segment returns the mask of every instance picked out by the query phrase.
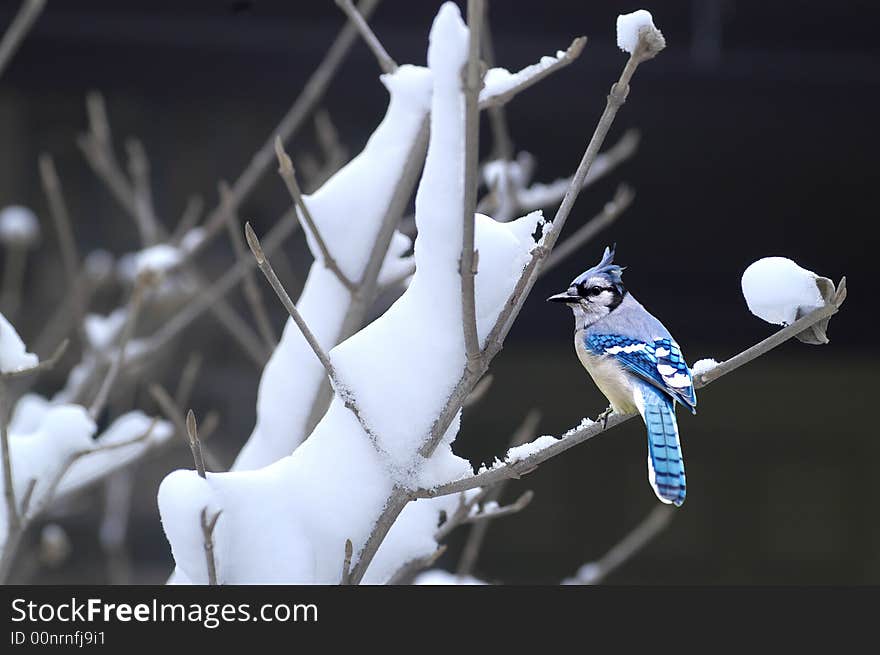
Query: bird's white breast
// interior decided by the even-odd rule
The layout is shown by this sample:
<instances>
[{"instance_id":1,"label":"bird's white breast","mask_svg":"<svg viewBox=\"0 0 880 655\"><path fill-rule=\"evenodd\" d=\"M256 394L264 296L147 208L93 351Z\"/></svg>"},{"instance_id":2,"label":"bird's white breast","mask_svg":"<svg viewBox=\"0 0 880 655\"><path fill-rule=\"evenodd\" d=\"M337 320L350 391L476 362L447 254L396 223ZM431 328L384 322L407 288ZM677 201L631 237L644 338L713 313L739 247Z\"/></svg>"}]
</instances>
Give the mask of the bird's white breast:
<instances>
[{"instance_id":1,"label":"bird's white breast","mask_svg":"<svg viewBox=\"0 0 880 655\"><path fill-rule=\"evenodd\" d=\"M575 349L582 364L594 381L596 385L609 400L614 411L618 413L634 413L638 410L633 394L633 387L629 375L625 370L613 357L606 355L597 355L589 351L585 345L583 331L577 330L575 334Z\"/></svg>"}]
</instances>

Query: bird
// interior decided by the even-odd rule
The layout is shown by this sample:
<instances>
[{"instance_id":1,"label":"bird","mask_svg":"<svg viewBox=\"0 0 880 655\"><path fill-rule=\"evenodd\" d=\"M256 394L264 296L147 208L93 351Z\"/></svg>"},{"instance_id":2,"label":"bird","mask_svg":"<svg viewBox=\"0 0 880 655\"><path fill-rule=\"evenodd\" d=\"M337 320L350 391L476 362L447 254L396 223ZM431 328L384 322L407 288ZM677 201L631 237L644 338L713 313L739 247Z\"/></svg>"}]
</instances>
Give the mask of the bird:
<instances>
[{"instance_id":1,"label":"bird","mask_svg":"<svg viewBox=\"0 0 880 655\"><path fill-rule=\"evenodd\" d=\"M640 413L647 428L648 454L648 479L659 501L680 507L686 498L686 480L675 410L676 402L696 414L696 397L691 373L679 346L662 323L644 308L622 284L623 267L614 264L616 246L606 247L600 262L574 279L566 291L549 297L547 301L567 304L573 310L575 321L574 343L579 360L611 404L600 417L605 425L611 412L622 414Z\"/></svg>"}]
</instances>

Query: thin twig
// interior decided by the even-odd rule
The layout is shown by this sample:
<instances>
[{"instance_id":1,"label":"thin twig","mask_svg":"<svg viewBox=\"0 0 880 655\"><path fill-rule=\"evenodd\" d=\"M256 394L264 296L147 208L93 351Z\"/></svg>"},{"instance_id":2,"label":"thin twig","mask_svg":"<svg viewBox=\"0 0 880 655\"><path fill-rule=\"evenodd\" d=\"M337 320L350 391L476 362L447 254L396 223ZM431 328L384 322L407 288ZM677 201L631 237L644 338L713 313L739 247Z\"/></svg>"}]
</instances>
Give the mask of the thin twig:
<instances>
[{"instance_id":1,"label":"thin twig","mask_svg":"<svg viewBox=\"0 0 880 655\"><path fill-rule=\"evenodd\" d=\"M128 167L133 197L133 207L140 217L140 221L144 229L144 245L148 246L153 245L158 241L162 231L155 214L151 191L149 162L144 147L138 139L130 138L125 143L128 159Z\"/></svg>"},{"instance_id":2,"label":"thin twig","mask_svg":"<svg viewBox=\"0 0 880 655\"><path fill-rule=\"evenodd\" d=\"M256 263L254 257L234 263L233 267L210 285L206 287L179 312L166 321L160 329L150 338L149 347L143 351L153 353L163 348L204 313L212 309L219 298L221 298L238 284ZM290 210L280 219L275 224L264 239L264 249L267 255L277 251L286 239L297 231L299 225L294 211Z\"/></svg>"},{"instance_id":3,"label":"thin twig","mask_svg":"<svg viewBox=\"0 0 880 655\"><path fill-rule=\"evenodd\" d=\"M89 414L95 420L103 410L116 379L125 361L125 350L134 332L142 305L145 292L149 283L147 278L139 277L135 284L127 309L126 321L121 332L116 348L116 354L112 360L107 373L89 409Z\"/></svg>"},{"instance_id":4,"label":"thin twig","mask_svg":"<svg viewBox=\"0 0 880 655\"><path fill-rule=\"evenodd\" d=\"M387 74L397 71L398 65L385 49L372 30L364 18L354 6L350 0L336 0L336 4L345 12L349 19L355 26L363 39L375 57L382 71Z\"/></svg>"},{"instance_id":5,"label":"thin twig","mask_svg":"<svg viewBox=\"0 0 880 655\"><path fill-rule=\"evenodd\" d=\"M7 540L19 529L20 517L15 497L15 491L12 460L8 428L11 406L6 380L0 379L0 443L4 481L4 494L7 518Z\"/></svg>"},{"instance_id":6,"label":"thin twig","mask_svg":"<svg viewBox=\"0 0 880 655\"><path fill-rule=\"evenodd\" d=\"M0 374L0 380L13 380L41 372L53 368L65 353L70 341L66 339L58 345L53 353L49 358L42 360L36 365L32 367L11 371Z\"/></svg>"},{"instance_id":7,"label":"thin twig","mask_svg":"<svg viewBox=\"0 0 880 655\"><path fill-rule=\"evenodd\" d=\"M206 477L206 473L200 440L199 440L197 424L193 410L191 409L187 411L186 420L186 430L188 438L188 442L191 450L198 475L204 479Z\"/></svg>"},{"instance_id":8,"label":"thin twig","mask_svg":"<svg viewBox=\"0 0 880 655\"><path fill-rule=\"evenodd\" d=\"M274 271L260 243L249 222L245 222L245 229L246 240L256 260L258 266L263 273L290 316L294 321L325 370L328 377L336 383L334 368L327 354L319 343L292 301Z\"/></svg>"},{"instance_id":9,"label":"thin twig","mask_svg":"<svg viewBox=\"0 0 880 655\"><path fill-rule=\"evenodd\" d=\"M340 583L340 585L350 585L351 562L353 553L353 545L351 540L347 539L345 543L344 552L343 568Z\"/></svg>"},{"instance_id":10,"label":"thin twig","mask_svg":"<svg viewBox=\"0 0 880 655\"><path fill-rule=\"evenodd\" d=\"M513 160L514 148L507 122L503 104L495 104L488 108L489 121L492 132L494 149L493 158L505 161ZM485 63L488 68L492 68L495 64L495 55L489 21L489 8L492 4L488 4L485 12L481 46Z\"/></svg>"},{"instance_id":11,"label":"thin twig","mask_svg":"<svg viewBox=\"0 0 880 655\"><path fill-rule=\"evenodd\" d=\"M286 152L279 136L275 143L276 153L279 164L279 172L290 194L318 247L322 259L325 266L330 269L343 285L350 291L354 291L357 287L345 274L331 254L305 202L296 179L291 159Z\"/></svg>"},{"instance_id":12,"label":"thin twig","mask_svg":"<svg viewBox=\"0 0 880 655\"><path fill-rule=\"evenodd\" d=\"M413 559L405 564L388 579L387 585L405 585L410 584L417 574L421 571L432 566L447 550L447 544L442 544L431 554L425 557Z\"/></svg>"},{"instance_id":13,"label":"thin twig","mask_svg":"<svg viewBox=\"0 0 880 655\"><path fill-rule=\"evenodd\" d=\"M200 517L203 535L204 545L208 575L208 585L215 586L218 584L213 537L214 530L218 520L222 514L222 510L218 511L210 520L207 517L207 506L201 510Z\"/></svg>"},{"instance_id":14,"label":"thin twig","mask_svg":"<svg viewBox=\"0 0 880 655\"><path fill-rule=\"evenodd\" d=\"M18 12L0 41L0 76L4 71L7 65L41 13L45 5L45 0L24 0Z\"/></svg>"},{"instance_id":15,"label":"thin twig","mask_svg":"<svg viewBox=\"0 0 880 655\"><path fill-rule=\"evenodd\" d=\"M199 373L203 360L201 353L197 352L192 352L188 357L187 361L182 371L174 396L174 401L178 407L184 407L189 405L192 390Z\"/></svg>"},{"instance_id":16,"label":"thin twig","mask_svg":"<svg viewBox=\"0 0 880 655\"><path fill-rule=\"evenodd\" d=\"M598 560L582 566L573 578L565 581L564 584L572 584L593 585L598 584L614 571L631 558L669 525L676 512L674 508L668 505L659 504L655 506L649 513L635 528Z\"/></svg>"},{"instance_id":17,"label":"thin twig","mask_svg":"<svg viewBox=\"0 0 880 655\"><path fill-rule=\"evenodd\" d=\"M256 322L258 330L266 346L271 353L277 345L277 337L272 326L267 309L252 271L248 270L243 281L243 287L244 295ZM250 259L242 236L241 229L236 211L231 205L230 187L223 181L219 185L219 192L223 202L227 204L226 214L228 230L237 259Z\"/></svg>"},{"instance_id":18,"label":"thin twig","mask_svg":"<svg viewBox=\"0 0 880 655\"><path fill-rule=\"evenodd\" d=\"M548 67L539 67L534 74L524 77L515 85L501 93L482 97L479 104L481 110L494 106L499 106L505 104L518 94L560 69L575 61L581 54L587 41L586 37L581 36L573 40L563 56Z\"/></svg>"},{"instance_id":19,"label":"thin twig","mask_svg":"<svg viewBox=\"0 0 880 655\"><path fill-rule=\"evenodd\" d=\"M199 195L191 195L188 199L181 217L176 226L169 239L172 244L179 245L188 232L196 226L202 214L204 207L204 199Z\"/></svg>"},{"instance_id":20,"label":"thin twig","mask_svg":"<svg viewBox=\"0 0 880 655\"><path fill-rule=\"evenodd\" d=\"M556 246L551 255L546 260L539 273L540 275L544 275L591 240L600 232L612 224L631 204L635 195L631 188L623 184L618 186L613 199L606 204L601 212Z\"/></svg>"},{"instance_id":21,"label":"thin twig","mask_svg":"<svg viewBox=\"0 0 880 655\"><path fill-rule=\"evenodd\" d=\"M461 279L462 322L464 337L467 370L473 372L480 368L481 356L476 313L475 284L479 256L475 251L475 212L478 181L479 119L478 98L481 85L480 39L485 8L483 0L468 0L468 24L469 34L468 57L464 74L464 100L465 108L464 119L465 145L462 245L459 272Z\"/></svg>"},{"instance_id":22,"label":"thin twig","mask_svg":"<svg viewBox=\"0 0 880 655\"><path fill-rule=\"evenodd\" d=\"M82 277L80 273L80 260L69 214L52 156L47 153L42 153L39 159L39 170L44 191L49 205L50 213L58 238L61 257L70 291L71 305L73 312L74 324L81 327L85 309L84 296L82 288Z\"/></svg>"}]
</instances>

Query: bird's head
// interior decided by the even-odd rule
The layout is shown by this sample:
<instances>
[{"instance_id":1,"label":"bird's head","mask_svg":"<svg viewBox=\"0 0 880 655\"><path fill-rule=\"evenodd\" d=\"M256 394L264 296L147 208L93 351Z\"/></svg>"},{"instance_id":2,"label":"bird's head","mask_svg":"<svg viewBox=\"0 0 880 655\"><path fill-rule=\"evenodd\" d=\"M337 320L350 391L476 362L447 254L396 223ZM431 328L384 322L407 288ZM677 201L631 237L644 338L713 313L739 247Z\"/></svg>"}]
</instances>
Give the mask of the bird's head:
<instances>
[{"instance_id":1,"label":"bird's head","mask_svg":"<svg viewBox=\"0 0 880 655\"><path fill-rule=\"evenodd\" d=\"M589 269L574 279L566 291L550 297L546 301L568 304L573 310L579 327L589 326L613 311L620 305L627 293L622 282L622 273L624 268L613 263L615 247L605 249L602 259L597 265Z\"/></svg>"}]
</instances>

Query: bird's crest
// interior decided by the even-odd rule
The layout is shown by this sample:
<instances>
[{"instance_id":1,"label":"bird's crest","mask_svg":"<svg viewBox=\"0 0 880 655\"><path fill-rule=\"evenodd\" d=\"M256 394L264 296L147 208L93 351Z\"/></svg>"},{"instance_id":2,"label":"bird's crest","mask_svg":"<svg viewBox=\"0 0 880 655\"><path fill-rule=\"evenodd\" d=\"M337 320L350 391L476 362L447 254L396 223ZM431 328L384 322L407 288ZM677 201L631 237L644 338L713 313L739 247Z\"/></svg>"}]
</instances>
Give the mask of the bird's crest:
<instances>
[{"instance_id":1,"label":"bird's crest","mask_svg":"<svg viewBox=\"0 0 880 655\"><path fill-rule=\"evenodd\" d=\"M589 269L576 278L572 284L575 286L592 278L597 277L604 277L622 293L624 290L622 280L622 273L626 269L613 263L616 248L616 244L610 247L606 247L601 261L595 266Z\"/></svg>"}]
</instances>

